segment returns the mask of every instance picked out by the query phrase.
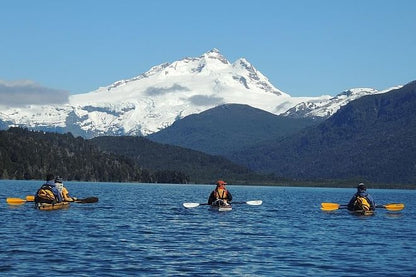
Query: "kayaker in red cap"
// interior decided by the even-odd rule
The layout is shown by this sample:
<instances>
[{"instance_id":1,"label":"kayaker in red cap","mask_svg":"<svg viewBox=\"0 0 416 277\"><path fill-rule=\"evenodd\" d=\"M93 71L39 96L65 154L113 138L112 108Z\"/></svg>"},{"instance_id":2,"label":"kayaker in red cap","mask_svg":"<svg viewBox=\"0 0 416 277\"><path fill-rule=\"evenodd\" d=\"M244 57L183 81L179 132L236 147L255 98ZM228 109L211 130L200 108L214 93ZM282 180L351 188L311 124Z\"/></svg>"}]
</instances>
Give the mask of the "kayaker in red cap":
<instances>
[{"instance_id":1,"label":"kayaker in red cap","mask_svg":"<svg viewBox=\"0 0 416 277\"><path fill-rule=\"evenodd\" d=\"M225 185L228 184L222 180L218 180L216 183L216 187L211 193L208 200L208 204L210 204L210 205L214 202L218 200L222 200L227 203L232 201L232 196L231 194L227 189Z\"/></svg>"}]
</instances>

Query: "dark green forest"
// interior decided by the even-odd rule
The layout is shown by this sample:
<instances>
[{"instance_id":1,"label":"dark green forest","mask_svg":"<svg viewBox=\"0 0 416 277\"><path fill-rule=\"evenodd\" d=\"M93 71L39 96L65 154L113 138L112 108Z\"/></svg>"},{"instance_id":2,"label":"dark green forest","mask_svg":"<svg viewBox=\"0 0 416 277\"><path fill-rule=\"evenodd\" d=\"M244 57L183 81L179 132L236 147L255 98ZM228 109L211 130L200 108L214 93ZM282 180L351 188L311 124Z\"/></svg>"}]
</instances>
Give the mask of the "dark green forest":
<instances>
[{"instance_id":1,"label":"dark green forest","mask_svg":"<svg viewBox=\"0 0 416 277\"><path fill-rule=\"evenodd\" d=\"M98 137L90 140L101 150L110 153L118 154L131 159L141 167L150 168L154 170L167 170L173 172L186 172L191 182L200 183L212 183L221 178L233 183L244 184L266 183L271 182L271 183L280 181L280 179L267 175L260 175L242 166L234 164L225 158L220 156L210 155L202 152L171 145L157 143L143 137L121 136L119 137L107 136L105 137Z\"/></svg>"},{"instance_id":2,"label":"dark green forest","mask_svg":"<svg viewBox=\"0 0 416 277\"><path fill-rule=\"evenodd\" d=\"M0 131L0 179L44 179L47 173L63 176L66 180L87 181L118 182L172 183L186 183L190 181L188 176L184 172L165 170L161 169L152 171L138 166L135 162L128 158L110 153L105 153L101 151L92 143L80 137L75 138L71 133L59 134L35 131L19 128L11 128L6 131Z\"/></svg>"},{"instance_id":3,"label":"dark green forest","mask_svg":"<svg viewBox=\"0 0 416 277\"><path fill-rule=\"evenodd\" d=\"M216 179L223 178L230 182L242 184L275 182L277 179L270 176L259 175L242 166L234 164L223 157L209 155L196 151L174 146L159 144L142 137L100 137L90 140L86 140L80 137L74 137L71 133L61 134L44 132L18 128L11 128L6 131L0 131L0 179L44 179L48 173L62 176L69 181L132 182L155 183L214 183Z\"/></svg>"}]
</instances>

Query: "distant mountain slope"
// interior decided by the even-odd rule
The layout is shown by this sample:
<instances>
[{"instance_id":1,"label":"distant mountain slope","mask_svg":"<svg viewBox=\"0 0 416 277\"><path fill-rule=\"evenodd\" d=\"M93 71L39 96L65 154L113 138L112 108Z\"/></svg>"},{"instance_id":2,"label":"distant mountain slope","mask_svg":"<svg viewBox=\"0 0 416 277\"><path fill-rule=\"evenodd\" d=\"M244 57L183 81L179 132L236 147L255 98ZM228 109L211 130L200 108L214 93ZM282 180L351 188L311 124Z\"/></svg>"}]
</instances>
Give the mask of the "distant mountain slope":
<instances>
[{"instance_id":1,"label":"distant mountain slope","mask_svg":"<svg viewBox=\"0 0 416 277\"><path fill-rule=\"evenodd\" d=\"M113 153L127 157L135 161L138 165L155 170L167 170L185 172L190 178L191 182L202 183L210 183L214 182L219 178L224 178L231 182L243 184L258 181L271 180L267 177L261 176L249 170L245 167L237 165L222 157L209 155L196 151L170 145L156 143L142 137L123 136L119 137L97 137L89 140L100 149L106 152Z\"/></svg>"},{"instance_id":2,"label":"distant mountain slope","mask_svg":"<svg viewBox=\"0 0 416 277\"><path fill-rule=\"evenodd\" d=\"M271 113L245 105L235 104L227 104L202 112L199 114L191 115L177 121L172 125L161 131L147 136L151 140L161 143L176 145L212 154L226 156L227 153L241 150L267 140L274 138L287 136L318 122L311 119L297 119L280 116L275 115Z\"/></svg>"},{"instance_id":3,"label":"distant mountain slope","mask_svg":"<svg viewBox=\"0 0 416 277\"><path fill-rule=\"evenodd\" d=\"M325 178L339 179L344 178L354 178L384 183L401 183L416 184L416 80L399 89L383 94L363 97L350 103L342 108L333 116L316 127L305 130L298 134L281 141L277 141L266 143L261 146L237 153L232 156L232 160L255 170L266 172L272 172L279 176L308 179Z\"/></svg>"}]
</instances>

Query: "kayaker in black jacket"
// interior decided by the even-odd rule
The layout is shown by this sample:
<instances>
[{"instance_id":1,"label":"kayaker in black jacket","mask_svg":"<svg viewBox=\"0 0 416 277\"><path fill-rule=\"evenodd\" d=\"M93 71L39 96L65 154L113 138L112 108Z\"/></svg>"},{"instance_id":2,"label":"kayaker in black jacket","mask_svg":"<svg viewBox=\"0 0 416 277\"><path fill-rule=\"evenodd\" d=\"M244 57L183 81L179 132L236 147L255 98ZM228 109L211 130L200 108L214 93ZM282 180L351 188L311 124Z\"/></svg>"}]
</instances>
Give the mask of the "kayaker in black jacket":
<instances>
[{"instance_id":1,"label":"kayaker in black jacket","mask_svg":"<svg viewBox=\"0 0 416 277\"><path fill-rule=\"evenodd\" d=\"M54 175L49 173L46 177L46 183L42 185L40 189L36 192L34 200L36 204L39 203L44 203L53 204L57 203L62 202L62 196L55 184L54 179Z\"/></svg>"},{"instance_id":2,"label":"kayaker in black jacket","mask_svg":"<svg viewBox=\"0 0 416 277\"><path fill-rule=\"evenodd\" d=\"M348 206L348 210L352 211L361 210L371 210L371 211L375 210L376 204L375 206L375 202L372 197L367 191L365 185L361 182L357 187L357 191L353 196L349 202Z\"/></svg>"},{"instance_id":3,"label":"kayaker in black jacket","mask_svg":"<svg viewBox=\"0 0 416 277\"><path fill-rule=\"evenodd\" d=\"M210 204L210 205L214 202L218 200L222 200L226 202L231 202L232 200L232 196L225 186L227 183L222 180L218 180L216 183L216 187L211 193L208 200L208 204Z\"/></svg>"}]
</instances>

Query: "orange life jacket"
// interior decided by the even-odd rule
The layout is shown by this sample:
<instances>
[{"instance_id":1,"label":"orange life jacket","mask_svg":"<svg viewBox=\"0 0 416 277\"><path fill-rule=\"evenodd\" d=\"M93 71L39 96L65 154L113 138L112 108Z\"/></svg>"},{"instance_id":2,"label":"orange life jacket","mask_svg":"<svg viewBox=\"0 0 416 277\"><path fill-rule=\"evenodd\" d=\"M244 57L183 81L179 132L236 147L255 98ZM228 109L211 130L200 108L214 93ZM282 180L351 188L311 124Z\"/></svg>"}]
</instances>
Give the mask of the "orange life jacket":
<instances>
[{"instance_id":1,"label":"orange life jacket","mask_svg":"<svg viewBox=\"0 0 416 277\"><path fill-rule=\"evenodd\" d=\"M75 200L73 198L69 196L69 193L67 189L65 188L67 187L63 187L62 190L62 197L64 201L71 202Z\"/></svg>"},{"instance_id":2,"label":"orange life jacket","mask_svg":"<svg viewBox=\"0 0 416 277\"><path fill-rule=\"evenodd\" d=\"M228 193L227 188L226 190L223 186L219 186L221 187L216 188L214 192L214 194L215 198L220 199L227 199L228 197Z\"/></svg>"}]
</instances>

